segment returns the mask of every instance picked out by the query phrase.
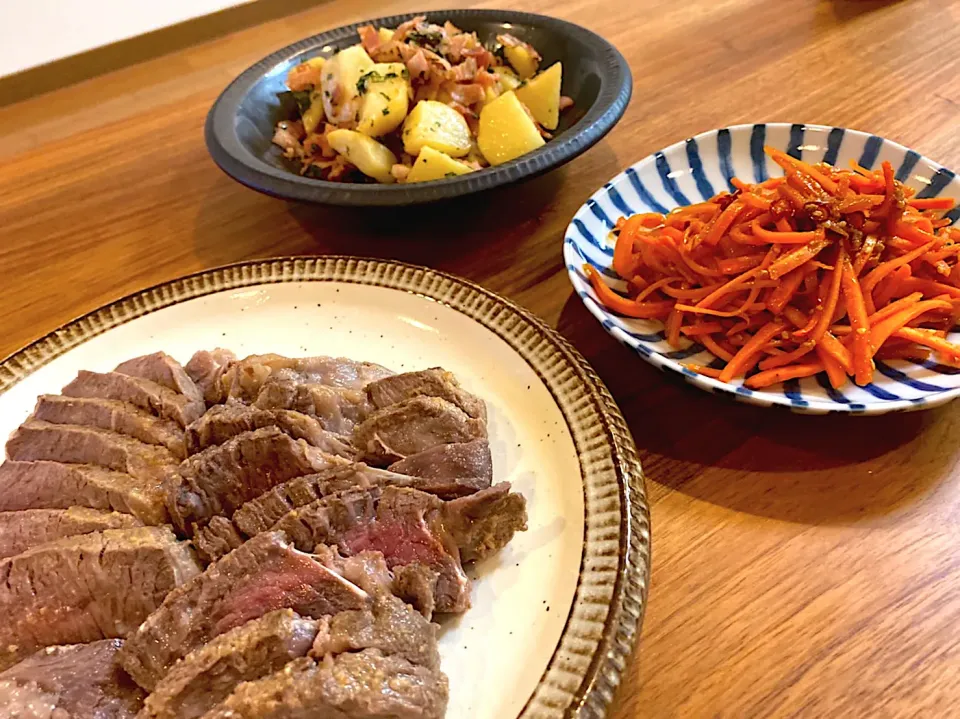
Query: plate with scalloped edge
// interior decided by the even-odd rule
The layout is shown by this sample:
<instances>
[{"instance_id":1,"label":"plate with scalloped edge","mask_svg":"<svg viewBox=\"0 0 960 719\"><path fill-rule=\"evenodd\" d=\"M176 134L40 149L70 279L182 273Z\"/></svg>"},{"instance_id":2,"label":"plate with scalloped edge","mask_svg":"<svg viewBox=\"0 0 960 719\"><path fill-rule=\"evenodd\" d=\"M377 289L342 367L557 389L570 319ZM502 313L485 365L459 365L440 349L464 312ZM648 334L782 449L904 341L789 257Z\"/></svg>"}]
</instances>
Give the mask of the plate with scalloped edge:
<instances>
[{"instance_id":1,"label":"plate with scalloped edge","mask_svg":"<svg viewBox=\"0 0 960 719\"><path fill-rule=\"evenodd\" d=\"M495 482L507 481L527 499L528 526L502 550L470 567L472 609L440 620L441 668L450 680L449 716L479 719L603 717L639 631L649 578L649 518L640 466L631 435L613 399L580 355L554 331L514 304L471 283L423 267L346 257L315 257L246 262L188 276L128 296L65 325L0 362L0 438L6 438L32 411L39 394L56 393L82 369L107 372L123 360L162 349L183 363L198 349L229 348L240 356L273 351L288 356L332 355L377 362L399 372L443 365L486 403Z\"/></svg>"},{"instance_id":2,"label":"plate with scalloped edge","mask_svg":"<svg viewBox=\"0 0 960 719\"><path fill-rule=\"evenodd\" d=\"M727 383L695 373L684 364L721 367L723 362L699 345L686 340L680 349L667 345L662 322L626 318L612 312L599 303L582 269L585 262L594 266L614 290L622 291L626 285L612 268L613 244L611 233L617 218L643 212L661 212L708 199L719 191L732 191L731 178L736 177L746 182L760 182L783 173L762 151L768 145L809 162L824 162L845 168L851 159L870 169L888 160L895 169L897 179L917 191L917 197L960 197L960 180L954 172L908 148L875 135L842 128L804 124L771 123L735 126L709 131L674 144L639 161L606 183L578 210L565 233L563 256L571 282L586 307L612 336L658 368L678 373L688 382L707 391L731 395L738 400L762 406L782 406L803 414L848 413L864 415L932 408L960 396L960 370L931 360L917 361L902 360L877 361L874 381L862 388L851 382L838 390L831 387L824 373L758 390L745 387L741 379ZM948 334L949 340L960 343L960 327ZM947 214L954 223L960 218L959 207Z\"/></svg>"}]
</instances>

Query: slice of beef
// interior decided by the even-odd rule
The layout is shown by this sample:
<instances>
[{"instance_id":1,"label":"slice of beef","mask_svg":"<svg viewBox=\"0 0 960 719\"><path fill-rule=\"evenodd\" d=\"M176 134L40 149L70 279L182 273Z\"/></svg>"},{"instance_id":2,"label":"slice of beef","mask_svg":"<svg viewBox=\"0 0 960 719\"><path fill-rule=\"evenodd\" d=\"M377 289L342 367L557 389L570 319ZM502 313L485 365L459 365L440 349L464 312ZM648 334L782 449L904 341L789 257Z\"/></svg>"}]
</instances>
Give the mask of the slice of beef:
<instances>
[{"instance_id":1,"label":"slice of beef","mask_svg":"<svg viewBox=\"0 0 960 719\"><path fill-rule=\"evenodd\" d=\"M129 474L142 481L159 484L176 471L177 462L169 450L106 430L78 425L62 425L28 419L12 436L6 446L8 459L19 461L47 460L71 463L92 464Z\"/></svg>"},{"instance_id":2,"label":"slice of beef","mask_svg":"<svg viewBox=\"0 0 960 719\"><path fill-rule=\"evenodd\" d=\"M269 380L289 380L301 384L323 385L350 389L361 390L370 382L394 374L389 370L376 364L343 358L323 357L289 358L274 354L253 355L232 364L220 377L225 397L234 397L250 403L259 395L264 383Z\"/></svg>"},{"instance_id":3,"label":"slice of beef","mask_svg":"<svg viewBox=\"0 0 960 719\"><path fill-rule=\"evenodd\" d=\"M141 707L145 693L123 673L116 664L116 655L122 645L120 639L107 639L84 644L48 647L37 652L0 674L0 716L13 719L133 719Z\"/></svg>"},{"instance_id":4,"label":"slice of beef","mask_svg":"<svg viewBox=\"0 0 960 719\"><path fill-rule=\"evenodd\" d=\"M90 426L113 431L139 440L145 443L166 447L179 461L185 457L184 432L180 426L171 420L159 418L129 403L99 398L77 398L58 395L41 395L32 418L52 423Z\"/></svg>"},{"instance_id":5,"label":"slice of beef","mask_svg":"<svg viewBox=\"0 0 960 719\"><path fill-rule=\"evenodd\" d=\"M390 464L440 444L466 442L487 437L484 421L471 418L456 405L436 397L415 397L377 411L354 430L353 442L361 454L359 459L380 465Z\"/></svg>"},{"instance_id":6,"label":"slice of beef","mask_svg":"<svg viewBox=\"0 0 960 719\"><path fill-rule=\"evenodd\" d=\"M485 403L477 397L463 390L453 373L438 367L425 370L398 374L374 381L367 385L366 389L375 407L379 409L420 396L429 396L441 398L457 406L469 416L485 422L487 417Z\"/></svg>"},{"instance_id":7,"label":"slice of beef","mask_svg":"<svg viewBox=\"0 0 960 719\"><path fill-rule=\"evenodd\" d=\"M156 609L171 590L198 574L200 569L189 545L177 541L168 527L138 527L104 531L51 541L0 561L0 611L8 620L0 626L0 645L3 649L0 665L6 666L40 647L126 636Z\"/></svg>"},{"instance_id":8,"label":"slice of beef","mask_svg":"<svg viewBox=\"0 0 960 719\"><path fill-rule=\"evenodd\" d=\"M347 611L322 619L310 655L320 658L325 656L376 648L385 655L397 655L414 664L437 670L441 666L437 642L437 627L401 600L390 594L383 594L374 598L372 606L368 609Z\"/></svg>"},{"instance_id":9,"label":"slice of beef","mask_svg":"<svg viewBox=\"0 0 960 719\"><path fill-rule=\"evenodd\" d=\"M316 418L323 428L331 432L343 435L349 435L357 425L365 420L373 412L373 407L364 391L357 389L303 383L296 380L277 378L264 382L252 404L259 409L283 409L294 410Z\"/></svg>"},{"instance_id":10,"label":"slice of beef","mask_svg":"<svg viewBox=\"0 0 960 719\"><path fill-rule=\"evenodd\" d=\"M398 565L393 568L393 579L391 589L394 595L411 605L424 616L428 618L432 617L436 609L436 596L439 574L436 570L427 565L417 562L405 565Z\"/></svg>"},{"instance_id":11,"label":"slice of beef","mask_svg":"<svg viewBox=\"0 0 960 719\"><path fill-rule=\"evenodd\" d=\"M162 351L128 360L117 366L114 371L119 373L149 380L183 395L193 403L204 403L202 392L188 375L181 364Z\"/></svg>"},{"instance_id":12,"label":"slice of beef","mask_svg":"<svg viewBox=\"0 0 960 719\"><path fill-rule=\"evenodd\" d=\"M521 494L510 492L511 486L508 482L503 482L475 494L448 502L443 507L443 526L459 548L462 561L467 562L482 559L503 548L513 537L517 531L525 531L527 527L526 501Z\"/></svg>"},{"instance_id":13,"label":"slice of beef","mask_svg":"<svg viewBox=\"0 0 960 719\"><path fill-rule=\"evenodd\" d=\"M488 440L478 439L470 442L442 444L412 455L389 466L390 471L413 476L457 483L461 486L465 484L465 478L475 479L474 485L478 491L491 485L493 473L492 459Z\"/></svg>"},{"instance_id":14,"label":"slice of beef","mask_svg":"<svg viewBox=\"0 0 960 719\"><path fill-rule=\"evenodd\" d=\"M318 663L306 658L294 660L282 671L256 681L242 684L217 708L205 715L204 719L286 719L314 717L329 719L440 719L445 715L449 692L447 678L439 671L415 665L399 656L385 656L375 649L368 649L361 652L326 657Z\"/></svg>"},{"instance_id":15,"label":"slice of beef","mask_svg":"<svg viewBox=\"0 0 960 719\"><path fill-rule=\"evenodd\" d=\"M201 526L215 515L231 516L243 503L268 491L275 485L295 477L319 471L347 461L325 453L301 440L295 440L275 427L268 427L238 435L221 445L211 447L185 460L167 485L167 506L176 526L182 531L192 534L195 526Z\"/></svg>"},{"instance_id":16,"label":"slice of beef","mask_svg":"<svg viewBox=\"0 0 960 719\"><path fill-rule=\"evenodd\" d=\"M192 539L200 557L205 563L213 562L239 547L246 540L238 531L231 520L221 516L216 516L211 518L207 524L200 527L196 527Z\"/></svg>"},{"instance_id":17,"label":"slice of beef","mask_svg":"<svg viewBox=\"0 0 960 719\"><path fill-rule=\"evenodd\" d=\"M141 686L152 690L176 661L215 637L276 609L290 608L304 616L316 617L341 611L364 608L370 600L365 592L307 554L297 551L279 531L259 535L211 565L201 574L169 594L159 609L152 614L128 637L121 656L122 665Z\"/></svg>"},{"instance_id":18,"label":"slice of beef","mask_svg":"<svg viewBox=\"0 0 960 719\"><path fill-rule=\"evenodd\" d=\"M224 399L220 382L220 378L229 365L238 360L236 355L229 350L218 348L212 351L200 351L194 354L185 367L186 373L195 383L201 391L208 406L220 403Z\"/></svg>"},{"instance_id":19,"label":"slice of beef","mask_svg":"<svg viewBox=\"0 0 960 719\"><path fill-rule=\"evenodd\" d=\"M384 487L377 505L375 521L358 524L336 538L328 538L326 543L336 543L344 555L354 555L366 551L382 552L389 568L420 563L438 574L433 592L436 612L459 613L470 608L470 583L461 565L458 548L443 526L443 501L432 495L406 488ZM321 523L315 520L303 526L318 527Z\"/></svg>"},{"instance_id":20,"label":"slice of beef","mask_svg":"<svg viewBox=\"0 0 960 719\"><path fill-rule=\"evenodd\" d=\"M72 507L68 509L33 509L0 513L0 558L9 557L23 552L32 547L57 539L110 529L141 526L141 522L131 515L79 507Z\"/></svg>"},{"instance_id":21,"label":"slice of beef","mask_svg":"<svg viewBox=\"0 0 960 719\"><path fill-rule=\"evenodd\" d=\"M288 513L274 525L273 531L282 531L287 535L297 548L311 553L318 544L337 544L344 535L356 527L370 524L376 517L376 507L380 494L379 488L354 488L325 496Z\"/></svg>"},{"instance_id":22,"label":"slice of beef","mask_svg":"<svg viewBox=\"0 0 960 719\"><path fill-rule=\"evenodd\" d=\"M63 463L50 461L8 461L0 465L0 510L7 511L48 508L66 509L72 506L78 506L129 513L149 525L159 525L169 521L162 491L156 482L138 479L127 474L92 465Z\"/></svg>"},{"instance_id":23,"label":"slice of beef","mask_svg":"<svg viewBox=\"0 0 960 719\"><path fill-rule=\"evenodd\" d=\"M158 416L170 419L184 427L202 415L206 408L204 404L150 380L117 372L99 373L81 370L73 381L63 388L62 392L65 396L111 399L127 402L149 411Z\"/></svg>"},{"instance_id":24,"label":"slice of beef","mask_svg":"<svg viewBox=\"0 0 960 719\"><path fill-rule=\"evenodd\" d=\"M177 662L149 696L139 719L195 719L202 716L232 693L240 682L254 680L281 670L289 661L306 655L317 634L318 621L302 618L290 609L281 609L252 620L217 637Z\"/></svg>"},{"instance_id":25,"label":"slice of beef","mask_svg":"<svg viewBox=\"0 0 960 719\"><path fill-rule=\"evenodd\" d=\"M261 428L274 426L295 439L301 439L329 454L352 459L356 452L349 442L349 438L335 434L324 429L316 418L293 410L265 410L238 403L231 403L216 406L207 411L201 418L188 427L186 436L188 453L192 455L208 447L221 444L239 434Z\"/></svg>"}]
</instances>

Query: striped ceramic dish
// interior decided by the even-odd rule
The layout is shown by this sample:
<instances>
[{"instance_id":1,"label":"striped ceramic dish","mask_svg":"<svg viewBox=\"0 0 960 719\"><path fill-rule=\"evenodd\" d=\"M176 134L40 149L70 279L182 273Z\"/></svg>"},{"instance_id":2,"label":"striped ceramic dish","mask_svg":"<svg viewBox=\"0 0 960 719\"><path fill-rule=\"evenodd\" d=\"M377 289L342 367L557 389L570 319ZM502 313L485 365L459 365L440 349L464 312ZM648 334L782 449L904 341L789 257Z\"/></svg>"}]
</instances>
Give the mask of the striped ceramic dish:
<instances>
[{"instance_id":1,"label":"striped ceramic dish","mask_svg":"<svg viewBox=\"0 0 960 719\"><path fill-rule=\"evenodd\" d=\"M612 269L613 244L610 232L619 217L640 212L666 212L675 207L705 200L721 191L734 189L730 182L733 177L756 183L783 173L762 151L767 144L804 160L847 166L852 158L868 169L889 160L896 169L896 178L918 191L918 197L960 196L960 181L954 172L898 144L876 136L843 128L796 124L754 124L714 130L677 143L632 165L598 190L577 212L565 233L564 258L572 284L588 308L610 334L657 367L679 373L689 382L708 391L730 393L740 400L764 406L780 405L805 413L843 412L873 414L938 406L960 395L960 370L934 361L877 361L876 381L862 388L850 383L838 391L832 388L824 374L800 380L793 380L762 390L749 390L738 380L729 384L694 373L680 362L720 367L723 363L699 345L692 343L678 350L666 344L662 323L624 318L607 310L598 302L582 269L584 262L594 265L614 289L623 290L625 285ZM951 341L960 342L960 326L950 334ZM955 223L960 215L960 207L948 215Z\"/></svg>"}]
</instances>

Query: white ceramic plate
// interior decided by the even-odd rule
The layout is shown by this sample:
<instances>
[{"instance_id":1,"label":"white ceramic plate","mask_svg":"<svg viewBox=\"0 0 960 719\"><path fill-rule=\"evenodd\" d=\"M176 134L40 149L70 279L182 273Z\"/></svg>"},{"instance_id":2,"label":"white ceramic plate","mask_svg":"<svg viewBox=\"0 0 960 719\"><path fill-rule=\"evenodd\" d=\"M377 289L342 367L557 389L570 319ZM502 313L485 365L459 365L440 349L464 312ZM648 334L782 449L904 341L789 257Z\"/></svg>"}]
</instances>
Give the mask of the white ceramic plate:
<instances>
[{"instance_id":1,"label":"white ceramic plate","mask_svg":"<svg viewBox=\"0 0 960 719\"><path fill-rule=\"evenodd\" d=\"M851 159L868 168L878 167L884 160L892 162L898 180L918 191L918 197L960 197L960 180L954 172L898 144L871 134L841 128L812 125L774 123L737 126L710 131L677 143L646 158L623 171L595 193L576 213L565 235L564 258L572 284L588 308L609 333L653 365L682 375L686 381L708 391L732 394L736 399L763 406L783 405L795 412L873 414L931 408L960 396L960 370L929 360L918 363L906 360L878 361L874 382L860 388L852 382L836 391L824 375L785 382L762 390L751 390L739 379L727 384L694 372L681 363L720 367L723 363L702 346L689 342L679 350L667 345L661 322L623 318L601 306L581 269L586 261L598 268L612 288L623 291L625 284L612 269L613 244L608 237L618 217L644 212L662 212L712 197L715 193L733 188L728 182L734 176L751 183L782 175L782 169L765 156L762 148L767 144L811 163L823 161L845 168ZM955 223L960 215L959 207L946 215ZM960 331L954 330L949 339L960 342Z\"/></svg>"},{"instance_id":2,"label":"white ceramic plate","mask_svg":"<svg viewBox=\"0 0 960 719\"><path fill-rule=\"evenodd\" d=\"M452 691L448 717L484 719L602 715L641 621L649 569L649 527L641 473L631 438L612 399L581 357L551 330L512 304L478 287L423 268L347 258L301 259L242 264L175 281L114 303L55 332L0 363L0 438L8 435L29 415L39 394L58 391L82 369L105 371L131 357L163 349L184 363L197 349L223 347L242 355L269 351L291 356L338 355L381 363L398 372L441 365L454 372L466 388L487 401L495 481L509 481L528 499L529 531L518 534L505 550L469 571L475 581L470 612L443 624L440 651Z\"/></svg>"}]
</instances>

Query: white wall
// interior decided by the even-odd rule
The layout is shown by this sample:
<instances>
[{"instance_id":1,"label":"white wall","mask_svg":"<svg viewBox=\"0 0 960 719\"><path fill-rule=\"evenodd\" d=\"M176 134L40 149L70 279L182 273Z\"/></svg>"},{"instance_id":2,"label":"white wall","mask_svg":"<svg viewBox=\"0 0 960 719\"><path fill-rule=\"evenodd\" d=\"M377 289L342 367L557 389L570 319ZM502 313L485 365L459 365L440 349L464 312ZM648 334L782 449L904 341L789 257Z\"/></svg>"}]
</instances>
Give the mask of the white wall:
<instances>
[{"instance_id":1,"label":"white wall","mask_svg":"<svg viewBox=\"0 0 960 719\"><path fill-rule=\"evenodd\" d=\"M230 7L244 4L253 0L0 0L0 77L11 74L211 13Z\"/></svg>"}]
</instances>

